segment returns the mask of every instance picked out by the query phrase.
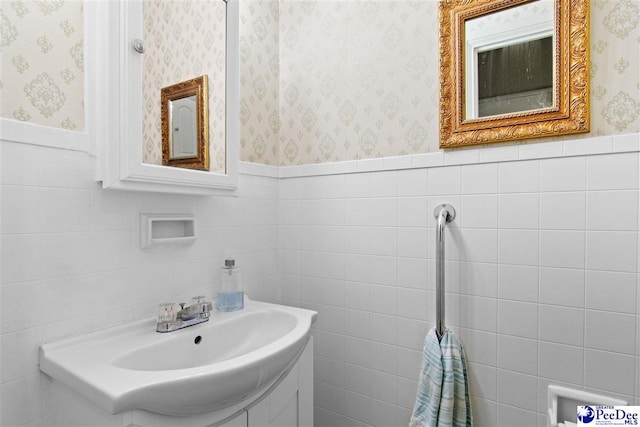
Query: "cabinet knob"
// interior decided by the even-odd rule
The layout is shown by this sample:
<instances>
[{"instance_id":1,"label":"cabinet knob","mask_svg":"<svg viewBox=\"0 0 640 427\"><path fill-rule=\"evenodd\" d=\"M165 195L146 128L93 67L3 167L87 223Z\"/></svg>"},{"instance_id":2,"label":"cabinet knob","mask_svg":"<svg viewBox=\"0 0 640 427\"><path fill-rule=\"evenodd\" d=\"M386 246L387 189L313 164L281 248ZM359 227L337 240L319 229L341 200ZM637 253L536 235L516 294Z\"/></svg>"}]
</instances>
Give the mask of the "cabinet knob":
<instances>
[{"instance_id":1,"label":"cabinet knob","mask_svg":"<svg viewBox=\"0 0 640 427\"><path fill-rule=\"evenodd\" d=\"M142 40L138 39L134 39L132 42L132 46L135 51L141 54L143 54L145 51L144 44Z\"/></svg>"}]
</instances>

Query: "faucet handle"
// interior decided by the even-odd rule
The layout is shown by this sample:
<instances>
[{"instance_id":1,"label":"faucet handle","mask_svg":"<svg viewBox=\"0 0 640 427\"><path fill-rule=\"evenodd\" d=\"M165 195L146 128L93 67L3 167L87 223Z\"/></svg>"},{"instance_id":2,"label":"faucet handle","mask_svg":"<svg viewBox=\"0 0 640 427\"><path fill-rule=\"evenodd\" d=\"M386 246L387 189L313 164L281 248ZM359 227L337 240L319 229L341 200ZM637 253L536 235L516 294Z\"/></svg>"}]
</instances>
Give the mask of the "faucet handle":
<instances>
[{"instance_id":1,"label":"faucet handle","mask_svg":"<svg viewBox=\"0 0 640 427\"><path fill-rule=\"evenodd\" d=\"M200 295L192 297L192 303L195 304L200 304L205 303L205 298L207 297L203 295Z\"/></svg>"},{"instance_id":2,"label":"faucet handle","mask_svg":"<svg viewBox=\"0 0 640 427\"><path fill-rule=\"evenodd\" d=\"M177 319L178 308L176 304L172 303L166 303L158 305L157 318L157 323L166 323L173 322Z\"/></svg>"},{"instance_id":3,"label":"faucet handle","mask_svg":"<svg viewBox=\"0 0 640 427\"><path fill-rule=\"evenodd\" d=\"M194 296L192 299L193 306L196 306L200 316L203 317L209 317L210 313L213 309L213 305L210 301L206 301L206 296L202 295Z\"/></svg>"}]
</instances>

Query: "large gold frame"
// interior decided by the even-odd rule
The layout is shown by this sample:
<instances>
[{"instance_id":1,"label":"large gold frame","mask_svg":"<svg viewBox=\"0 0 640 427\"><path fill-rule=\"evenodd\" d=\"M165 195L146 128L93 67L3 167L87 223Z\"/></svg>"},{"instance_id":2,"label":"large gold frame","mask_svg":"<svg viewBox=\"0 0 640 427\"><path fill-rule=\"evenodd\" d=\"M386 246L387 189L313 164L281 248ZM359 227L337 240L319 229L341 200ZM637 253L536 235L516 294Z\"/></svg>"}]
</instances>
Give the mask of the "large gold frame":
<instances>
[{"instance_id":1,"label":"large gold frame","mask_svg":"<svg viewBox=\"0 0 640 427\"><path fill-rule=\"evenodd\" d=\"M590 57L589 0L555 0L555 32L558 36L555 40L554 106L549 108L474 119L465 119L464 24L467 20L526 3L532 0L441 0L439 5L440 35L440 148L447 148L567 134L588 132L590 119L589 112L589 79Z\"/></svg>"},{"instance_id":2,"label":"large gold frame","mask_svg":"<svg viewBox=\"0 0 640 427\"><path fill-rule=\"evenodd\" d=\"M162 133L162 164L166 166L179 167L209 171L209 122L208 79L207 74L199 77L172 85L161 89L161 111ZM170 105L171 101L196 95L197 155L194 157L175 159L171 159L171 128Z\"/></svg>"}]
</instances>

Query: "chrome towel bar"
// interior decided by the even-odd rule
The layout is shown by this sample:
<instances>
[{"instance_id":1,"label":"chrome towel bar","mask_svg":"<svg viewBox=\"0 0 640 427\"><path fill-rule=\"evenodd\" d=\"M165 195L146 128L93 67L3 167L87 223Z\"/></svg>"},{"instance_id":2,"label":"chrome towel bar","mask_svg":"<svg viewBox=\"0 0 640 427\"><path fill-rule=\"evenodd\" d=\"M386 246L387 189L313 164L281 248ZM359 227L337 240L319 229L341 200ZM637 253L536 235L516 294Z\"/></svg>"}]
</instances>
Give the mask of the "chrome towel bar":
<instances>
[{"instance_id":1,"label":"chrome towel bar","mask_svg":"<svg viewBox=\"0 0 640 427\"><path fill-rule=\"evenodd\" d=\"M444 324L445 316L445 245L444 232L446 223L453 221L456 214L455 209L449 204L439 204L434 211L434 216L436 219L436 306L436 333L439 340L442 338L445 328Z\"/></svg>"}]
</instances>

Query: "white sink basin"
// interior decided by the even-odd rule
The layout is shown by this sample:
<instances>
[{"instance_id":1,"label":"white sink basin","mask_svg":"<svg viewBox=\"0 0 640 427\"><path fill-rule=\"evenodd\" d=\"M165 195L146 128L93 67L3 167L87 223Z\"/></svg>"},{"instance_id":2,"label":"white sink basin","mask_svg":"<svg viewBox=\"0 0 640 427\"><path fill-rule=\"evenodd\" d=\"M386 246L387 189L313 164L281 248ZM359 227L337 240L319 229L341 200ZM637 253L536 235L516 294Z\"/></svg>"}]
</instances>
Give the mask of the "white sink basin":
<instances>
[{"instance_id":1,"label":"white sink basin","mask_svg":"<svg viewBox=\"0 0 640 427\"><path fill-rule=\"evenodd\" d=\"M169 333L156 333L155 318L104 330L99 332L43 345L40 351L40 370L78 392L112 414L134 409L142 409L166 415L189 415L210 412L238 403L266 389L294 362L306 343L311 325L318 314L313 311L246 300L245 309L229 313L213 313L208 322Z\"/></svg>"}]
</instances>

